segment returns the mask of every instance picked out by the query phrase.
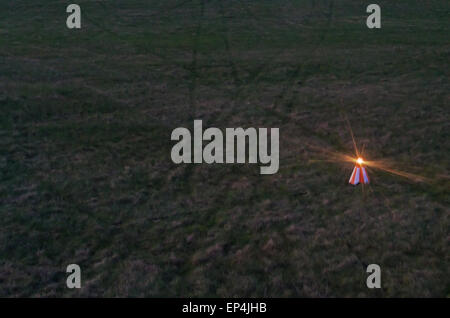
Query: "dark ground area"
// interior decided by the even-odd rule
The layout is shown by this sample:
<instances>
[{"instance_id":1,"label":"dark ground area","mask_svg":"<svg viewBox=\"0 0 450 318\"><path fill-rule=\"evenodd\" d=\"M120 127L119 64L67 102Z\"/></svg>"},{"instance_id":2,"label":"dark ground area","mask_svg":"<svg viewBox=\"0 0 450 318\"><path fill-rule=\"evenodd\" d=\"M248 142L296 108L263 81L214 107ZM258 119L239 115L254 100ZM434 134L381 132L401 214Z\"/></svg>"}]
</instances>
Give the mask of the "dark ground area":
<instances>
[{"instance_id":1,"label":"dark ground area","mask_svg":"<svg viewBox=\"0 0 450 318\"><path fill-rule=\"evenodd\" d=\"M0 1L0 296L184 296L361 297L450 296L449 228L449 1L377 1L382 9L382 29L370 31L366 26L366 7L370 2L352 0L300 1L182 1L77 1L82 9L82 30L66 29L66 1ZM174 165L170 158L172 130L178 126L192 129L193 119L202 119L204 127L280 127L280 170L276 175L260 176L259 165ZM349 119L359 145L365 144L365 158L386 160L397 169L429 177L430 181L419 183L377 170L369 170L372 183L364 192L347 184L353 165L324 161L320 148L352 155L354 146L343 116ZM82 289L69 291L65 285L67 264L78 263L82 269ZM378 263L382 270L382 290L369 290L366 286L366 265Z\"/></svg>"}]
</instances>

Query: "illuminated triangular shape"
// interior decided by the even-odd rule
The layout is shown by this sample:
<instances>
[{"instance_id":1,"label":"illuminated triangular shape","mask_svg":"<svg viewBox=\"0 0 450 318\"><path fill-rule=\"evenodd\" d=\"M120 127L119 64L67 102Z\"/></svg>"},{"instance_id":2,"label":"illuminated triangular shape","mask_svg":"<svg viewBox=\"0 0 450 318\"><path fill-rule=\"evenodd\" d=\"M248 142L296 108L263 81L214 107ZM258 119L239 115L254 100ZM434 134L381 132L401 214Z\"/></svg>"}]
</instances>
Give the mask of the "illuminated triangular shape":
<instances>
[{"instance_id":1,"label":"illuminated triangular shape","mask_svg":"<svg viewBox=\"0 0 450 318\"><path fill-rule=\"evenodd\" d=\"M351 176L349 180L349 183L353 185L356 185L360 183L365 184L369 184L370 182L369 177L365 168L361 165L357 163L354 168Z\"/></svg>"}]
</instances>

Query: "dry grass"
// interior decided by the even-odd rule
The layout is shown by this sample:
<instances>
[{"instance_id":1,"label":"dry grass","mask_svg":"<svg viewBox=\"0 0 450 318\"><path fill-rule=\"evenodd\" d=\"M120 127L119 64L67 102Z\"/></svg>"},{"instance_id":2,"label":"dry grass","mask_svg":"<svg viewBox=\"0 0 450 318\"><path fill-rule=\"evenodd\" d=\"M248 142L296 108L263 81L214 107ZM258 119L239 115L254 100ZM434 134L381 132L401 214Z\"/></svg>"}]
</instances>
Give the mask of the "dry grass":
<instances>
[{"instance_id":1,"label":"dry grass","mask_svg":"<svg viewBox=\"0 0 450 318\"><path fill-rule=\"evenodd\" d=\"M40 5L22 1L1 1L0 18L7 27L0 30L0 234L0 296L191 296L360 297L449 296L449 145L448 18L449 2L379 1L383 9L383 28L375 33L365 28L365 3L357 1L295 1L233 1L222 6L216 1L156 1L123 1L81 2L84 26L79 32L65 29L65 1L50 1ZM178 126L192 127L194 117L202 119L205 127L280 127L280 173L261 177L257 165L174 165L170 159L170 132ZM371 172L372 186L366 193L346 184L352 167L342 163L310 162L323 157L316 147L352 154L352 141L341 114L347 114L360 144L364 143L367 158L388 160L400 169L429 176L434 181L420 185L385 173ZM82 266L82 290L65 289L65 267L73 262ZM367 264L378 263L382 269L382 290L368 290L365 285Z\"/></svg>"}]
</instances>

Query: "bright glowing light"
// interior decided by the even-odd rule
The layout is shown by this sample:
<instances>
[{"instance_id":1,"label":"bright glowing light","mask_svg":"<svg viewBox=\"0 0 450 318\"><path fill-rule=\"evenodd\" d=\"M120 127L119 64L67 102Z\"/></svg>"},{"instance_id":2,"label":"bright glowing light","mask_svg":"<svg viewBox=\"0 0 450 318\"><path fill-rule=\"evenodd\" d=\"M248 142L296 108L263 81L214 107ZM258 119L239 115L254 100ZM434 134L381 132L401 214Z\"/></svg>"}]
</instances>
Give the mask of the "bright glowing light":
<instances>
[{"instance_id":1,"label":"bright glowing light","mask_svg":"<svg viewBox=\"0 0 450 318\"><path fill-rule=\"evenodd\" d=\"M346 162L355 163L360 166L364 165L366 169L368 167L381 170L388 173L406 178L412 181L419 182L425 182L430 183L433 181L430 179L422 176L392 168L391 163L385 160L372 161L366 161L361 157L364 152L359 152L357 147L355 138L350 123L347 118L345 118L351 135L354 148L355 152L353 155L349 155L331 150L326 148L317 146L310 144L305 144L315 152L324 153L327 159L317 160L310 159L309 162Z\"/></svg>"}]
</instances>

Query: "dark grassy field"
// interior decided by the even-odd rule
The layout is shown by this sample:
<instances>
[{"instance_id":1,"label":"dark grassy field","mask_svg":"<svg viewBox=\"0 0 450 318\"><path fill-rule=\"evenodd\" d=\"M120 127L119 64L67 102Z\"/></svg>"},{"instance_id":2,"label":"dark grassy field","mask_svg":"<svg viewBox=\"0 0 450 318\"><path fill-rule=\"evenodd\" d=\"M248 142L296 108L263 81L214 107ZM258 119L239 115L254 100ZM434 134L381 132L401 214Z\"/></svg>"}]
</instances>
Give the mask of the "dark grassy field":
<instances>
[{"instance_id":1,"label":"dark grassy field","mask_svg":"<svg viewBox=\"0 0 450 318\"><path fill-rule=\"evenodd\" d=\"M449 224L449 59L450 2L442 0L418 1L376 1L382 7L382 30L369 30L366 26L366 1L349 0L273 1L202 1L198 0L142 1L77 1L82 10L82 30L66 29L66 7L70 1L12 1L0 0L0 296L137 296L406 297L450 297ZM280 127L280 171L274 175L259 175L259 165L174 165L170 159L172 129L179 127L193 128L193 119L202 119L204 127ZM317 148L353 155L353 145L344 117L348 116L359 146L365 145L365 158L388 160L394 168L429 177L430 181L419 183L376 170L370 170L372 185L365 191L347 184L353 165L315 160L327 159ZM378 263L382 270L382 289L372 291L366 287L366 265ZM66 289L66 265L75 263L82 267L82 289Z\"/></svg>"}]
</instances>

